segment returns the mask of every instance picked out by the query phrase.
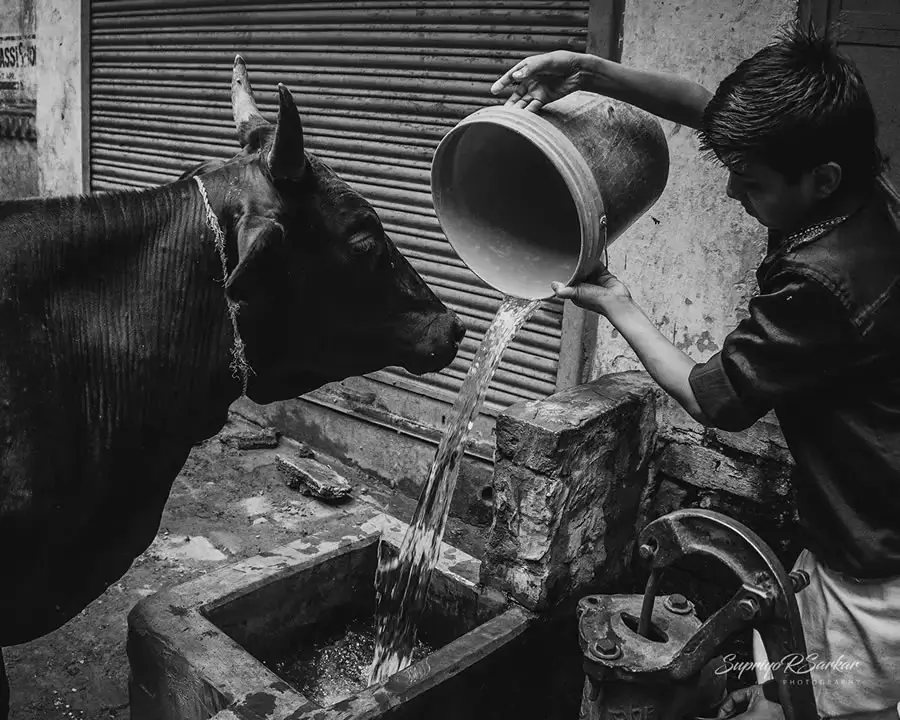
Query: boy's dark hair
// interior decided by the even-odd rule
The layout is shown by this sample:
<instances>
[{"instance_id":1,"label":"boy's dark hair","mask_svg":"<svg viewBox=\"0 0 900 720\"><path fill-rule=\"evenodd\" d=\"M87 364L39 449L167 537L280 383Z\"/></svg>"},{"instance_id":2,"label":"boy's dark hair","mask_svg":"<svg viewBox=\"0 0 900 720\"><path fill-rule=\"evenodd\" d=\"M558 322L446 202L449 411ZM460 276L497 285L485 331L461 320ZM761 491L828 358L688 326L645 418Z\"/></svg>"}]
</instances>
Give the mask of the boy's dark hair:
<instances>
[{"instance_id":1,"label":"boy's dark hair","mask_svg":"<svg viewBox=\"0 0 900 720\"><path fill-rule=\"evenodd\" d=\"M741 63L720 84L704 111L699 139L701 149L732 169L749 160L762 162L785 175L789 182L798 181L802 173L827 162L836 162L842 169L841 187L864 187L883 170L884 160L877 144L877 122L873 106L860 74L852 61L839 54L834 40L822 37L813 28L805 29L795 22L776 41Z\"/></svg>"}]
</instances>

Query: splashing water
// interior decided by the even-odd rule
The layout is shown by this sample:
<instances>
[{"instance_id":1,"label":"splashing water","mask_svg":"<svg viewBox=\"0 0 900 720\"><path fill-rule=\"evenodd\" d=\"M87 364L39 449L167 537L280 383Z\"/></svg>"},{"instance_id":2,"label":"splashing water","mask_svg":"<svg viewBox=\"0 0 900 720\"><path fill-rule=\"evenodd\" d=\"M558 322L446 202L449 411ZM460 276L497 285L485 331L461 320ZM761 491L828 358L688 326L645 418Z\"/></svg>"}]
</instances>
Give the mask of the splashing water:
<instances>
[{"instance_id":1,"label":"splashing water","mask_svg":"<svg viewBox=\"0 0 900 720\"><path fill-rule=\"evenodd\" d=\"M305 635L293 650L275 659L267 659L264 664L309 699L326 708L364 690L367 684L375 643L374 627L368 618L355 618L345 625L325 626ZM418 661L435 650L421 641L417 641L413 650L413 660Z\"/></svg>"},{"instance_id":2,"label":"splashing water","mask_svg":"<svg viewBox=\"0 0 900 720\"><path fill-rule=\"evenodd\" d=\"M504 351L517 332L539 306L541 301L507 297L487 330L453 406L450 419L434 458L429 478L420 496L414 516L401 544L400 553L394 558L384 558L380 552L376 578L376 639L375 656L368 683L374 684L411 665L417 625L422 612L432 572L438 561L441 543L465 445L465 441Z\"/></svg>"}]
</instances>

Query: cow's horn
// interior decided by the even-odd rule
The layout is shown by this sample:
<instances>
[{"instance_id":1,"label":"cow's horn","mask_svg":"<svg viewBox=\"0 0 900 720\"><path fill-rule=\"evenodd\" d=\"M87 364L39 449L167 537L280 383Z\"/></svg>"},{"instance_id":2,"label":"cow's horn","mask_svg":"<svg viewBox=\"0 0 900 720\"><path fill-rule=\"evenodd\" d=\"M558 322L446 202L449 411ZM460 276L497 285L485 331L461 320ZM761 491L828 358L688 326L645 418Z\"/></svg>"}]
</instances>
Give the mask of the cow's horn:
<instances>
[{"instance_id":1,"label":"cow's horn","mask_svg":"<svg viewBox=\"0 0 900 720\"><path fill-rule=\"evenodd\" d=\"M279 84L279 115L274 140L267 159L270 172L273 178L284 179L297 179L302 176L305 169L305 160L302 123L291 93L283 84Z\"/></svg>"},{"instance_id":2,"label":"cow's horn","mask_svg":"<svg viewBox=\"0 0 900 720\"><path fill-rule=\"evenodd\" d=\"M238 132L238 136L241 146L246 145L253 130L267 123L260 113L254 100L244 60L240 55L236 55L233 68L232 87L231 95L234 121Z\"/></svg>"}]
</instances>

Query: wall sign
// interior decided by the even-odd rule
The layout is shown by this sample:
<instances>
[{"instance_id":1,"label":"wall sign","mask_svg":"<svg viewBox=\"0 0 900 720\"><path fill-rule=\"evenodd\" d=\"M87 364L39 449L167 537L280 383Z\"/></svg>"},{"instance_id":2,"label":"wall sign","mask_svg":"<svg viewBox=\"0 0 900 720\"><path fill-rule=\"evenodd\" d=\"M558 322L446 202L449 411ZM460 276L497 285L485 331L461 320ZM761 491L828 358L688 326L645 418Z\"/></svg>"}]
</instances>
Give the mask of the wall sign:
<instances>
[{"instance_id":1,"label":"wall sign","mask_svg":"<svg viewBox=\"0 0 900 720\"><path fill-rule=\"evenodd\" d=\"M29 35L0 35L0 96L5 100L13 102L23 102L34 101L35 95L35 72L37 53L34 34Z\"/></svg>"},{"instance_id":2,"label":"wall sign","mask_svg":"<svg viewBox=\"0 0 900 720\"><path fill-rule=\"evenodd\" d=\"M17 34L15 35L0 35L0 137L24 139L35 139L34 119L34 113L36 94L36 68L37 52L34 34L27 35Z\"/></svg>"}]
</instances>

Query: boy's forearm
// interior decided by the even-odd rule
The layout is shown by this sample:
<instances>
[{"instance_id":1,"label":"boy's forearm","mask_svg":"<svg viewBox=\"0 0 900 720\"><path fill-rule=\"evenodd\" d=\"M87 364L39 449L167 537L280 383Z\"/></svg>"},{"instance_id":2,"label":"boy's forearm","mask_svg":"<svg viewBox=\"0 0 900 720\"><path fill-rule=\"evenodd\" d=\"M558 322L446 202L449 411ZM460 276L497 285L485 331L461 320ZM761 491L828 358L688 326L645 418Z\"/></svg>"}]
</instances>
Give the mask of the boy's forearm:
<instances>
[{"instance_id":1,"label":"boy's forearm","mask_svg":"<svg viewBox=\"0 0 900 720\"><path fill-rule=\"evenodd\" d=\"M604 95L631 104L659 117L696 129L700 129L703 111L713 94L699 84L674 74L640 70L595 56L587 55L584 60L584 82L582 89Z\"/></svg>"},{"instance_id":2,"label":"boy's forearm","mask_svg":"<svg viewBox=\"0 0 900 720\"><path fill-rule=\"evenodd\" d=\"M604 314L633 349L641 362L656 382L670 395L697 421L706 424L706 419L695 397L689 381L690 372L696 363L677 348L663 336L638 306L632 300L620 300L611 307L604 308Z\"/></svg>"}]
</instances>

